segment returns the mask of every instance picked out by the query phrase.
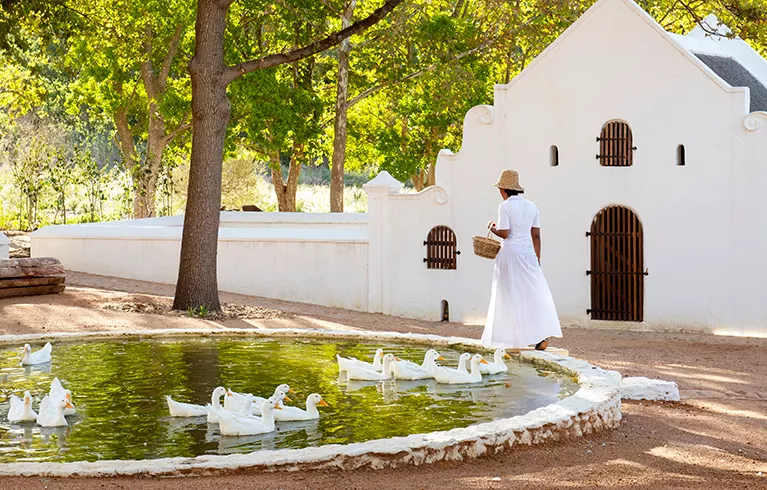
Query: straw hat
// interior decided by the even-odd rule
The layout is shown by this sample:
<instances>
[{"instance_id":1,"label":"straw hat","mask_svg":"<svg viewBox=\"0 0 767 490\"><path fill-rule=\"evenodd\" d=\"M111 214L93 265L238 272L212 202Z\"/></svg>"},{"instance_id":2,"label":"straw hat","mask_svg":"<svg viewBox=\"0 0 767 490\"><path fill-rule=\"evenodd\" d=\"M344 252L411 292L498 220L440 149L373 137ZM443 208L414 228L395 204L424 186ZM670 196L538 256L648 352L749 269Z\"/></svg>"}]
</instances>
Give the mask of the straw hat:
<instances>
[{"instance_id":1,"label":"straw hat","mask_svg":"<svg viewBox=\"0 0 767 490\"><path fill-rule=\"evenodd\" d=\"M519 176L517 171L508 169L502 171L498 179L498 180L494 186L500 189L520 191L518 192L524 192L524 188L519 184Z\"/></svg>"}]
</instances>

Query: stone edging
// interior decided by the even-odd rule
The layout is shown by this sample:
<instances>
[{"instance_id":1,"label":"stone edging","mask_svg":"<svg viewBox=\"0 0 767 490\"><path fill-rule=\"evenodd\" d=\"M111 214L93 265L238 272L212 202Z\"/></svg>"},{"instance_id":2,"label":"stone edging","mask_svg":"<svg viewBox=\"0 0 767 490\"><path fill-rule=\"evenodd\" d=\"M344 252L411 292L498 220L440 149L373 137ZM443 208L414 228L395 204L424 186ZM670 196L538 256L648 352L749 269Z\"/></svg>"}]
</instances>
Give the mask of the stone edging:
<instances>
[{"instance_id":1,"label":"stone edging","mask_svg":"<svg viewBox=\"0 0 767 490\"><path fill-rule=\"evenodd\" d=\"M287 470L381 468L426 464L444 460L466 460L500 452L516 444L529 445L562 440L617 427L621 419L621 373L603 370L584 361L537 351L525 351L520 354L527 361L578 377L581 388L573 395L558 402L515 417L477 424L464 428L342 445L330 445L300 449L261 450L246 454L216 455L203 455L192 458L165 458L149 460L113 460L90 462L47 463L37 462L0 464L0 475L82 476L151 475L198 475L244 468L266 471ZM58 333L42 335L0 335L0 345L16 344L46 340L69 341L120 338L161 338L187 336L251 336L317 338L341 340L382 341L468 348L485 351L477 339L387 332L362 332L284 329L216 329L212 330L166 330L77 333Z\"/></svg>"}]
</instances>

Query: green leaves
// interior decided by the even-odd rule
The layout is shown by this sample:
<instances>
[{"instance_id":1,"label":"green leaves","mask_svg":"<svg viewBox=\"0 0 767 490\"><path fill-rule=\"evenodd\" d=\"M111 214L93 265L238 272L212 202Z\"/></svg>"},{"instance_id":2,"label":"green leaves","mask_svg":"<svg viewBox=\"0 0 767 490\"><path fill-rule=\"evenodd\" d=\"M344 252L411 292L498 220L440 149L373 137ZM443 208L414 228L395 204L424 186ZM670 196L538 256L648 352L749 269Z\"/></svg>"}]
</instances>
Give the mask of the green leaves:
<instances>
[{"instance_id":1,"label":"green leaves","mask_svg":"<svg viewBox=\"0 0 767 490\"><path fill-rule=\"evenodd\" d=\"M99 137L93 156L103 169L121 158L127 167L141 167L140 175L150 172L157 180L161 215L179 211L182 203L172 201L185 179L183 162L189 158L189 132L180 132L164 151L160 167L149 168L147 144L150 116L162 118L166 136L190 122L191 85L187 69L194 47L195 0L26 0L22 2L0 0L0 127L5 135L13 135L16 122L28 119L67 129L69 142L55 150L70 156L74 145ZM463 117L472 106L492 102L493 84L509 82L592 4L595 0L407 0L371 29L351 38L348 127L347 169L373 173L382 168L418 187L428 184L440 148L460 149ZM338 52L335 48L297 62L251 73L233 82L229 88L232 113L227 142L227 156L268 161L270 155L281 154L287 160L299 146L305 162L330 157L336 94ZM236 0L228 12L224 59L230 65L303 46L338 30L347 0ZM637 0L640 5L671 32L686 33L708 14L714 13L738 35L767 56L767 4L760 0L701 0L687 3L673 0ZM168 65L164 88L152 100L142 77L142 64L158 81L162 76L169 47L180 26L178 51ZM51 180L51 194L65 193L68 164L80 169L75 159L51 157ZM117 146L114 141L116 113L124 110L130 144ZM382 0L357 0L353 20L363 19L382 4ZM121 180L112 187L127 186L141 196L151 190ZM44 197L40 205L63 211L67 206ZM10 150L27 145L29 140L9 138ZM20 188L34 189L34 185L17 183Z\"/></svg>"}]
</instances>

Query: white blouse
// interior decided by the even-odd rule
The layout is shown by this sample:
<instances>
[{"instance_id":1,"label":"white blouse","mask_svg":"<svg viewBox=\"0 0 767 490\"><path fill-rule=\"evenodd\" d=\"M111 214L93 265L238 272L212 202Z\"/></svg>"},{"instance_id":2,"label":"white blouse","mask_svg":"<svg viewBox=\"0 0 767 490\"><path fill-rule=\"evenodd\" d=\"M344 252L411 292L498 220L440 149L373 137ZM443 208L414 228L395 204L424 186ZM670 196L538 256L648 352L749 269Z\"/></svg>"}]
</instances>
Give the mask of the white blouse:
<instances>
[{"instance_id":1,"label":"white blouse","mask_svg":"<svg viewBox=\"0 0 767 490\"><path fill-rule=\"evenodd\" d=\"M519 243L532 242L531 233L531 228L540 228L540 222L539 211L536 205L519 195L517 196L511 196L505 201L499 205L498 218L496 229L501 230L509 230L509 235L505 240L506 242Z\"/></svg>"}]
</instances>

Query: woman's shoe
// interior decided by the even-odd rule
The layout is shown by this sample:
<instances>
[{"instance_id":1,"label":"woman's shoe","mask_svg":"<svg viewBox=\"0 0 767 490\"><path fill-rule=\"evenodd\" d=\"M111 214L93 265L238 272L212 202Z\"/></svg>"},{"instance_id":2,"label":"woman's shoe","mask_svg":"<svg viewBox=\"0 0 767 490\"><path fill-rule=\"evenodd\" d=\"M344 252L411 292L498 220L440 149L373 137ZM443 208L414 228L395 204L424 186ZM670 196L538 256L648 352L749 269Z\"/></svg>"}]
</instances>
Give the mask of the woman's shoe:
<instances>
[{"instance_id":1,"label":"woman's shoe","mask_svg":"<svg viewBox=\"0 0 767 490\"><path fill-rule=\"evenodd\" d=\"M537 344L536 343L535 350L539 350L544 351L548 346L548 339L544 339Z\"/></svg>"}]
</instances>

